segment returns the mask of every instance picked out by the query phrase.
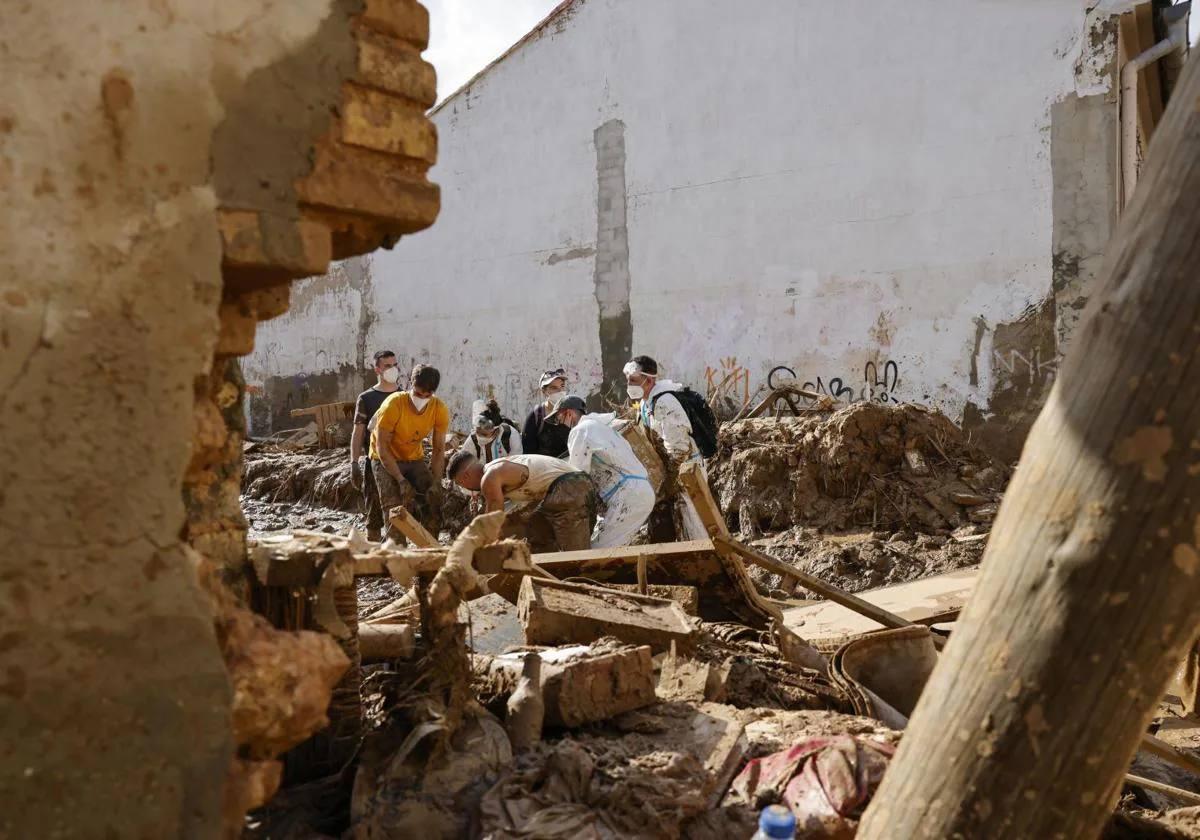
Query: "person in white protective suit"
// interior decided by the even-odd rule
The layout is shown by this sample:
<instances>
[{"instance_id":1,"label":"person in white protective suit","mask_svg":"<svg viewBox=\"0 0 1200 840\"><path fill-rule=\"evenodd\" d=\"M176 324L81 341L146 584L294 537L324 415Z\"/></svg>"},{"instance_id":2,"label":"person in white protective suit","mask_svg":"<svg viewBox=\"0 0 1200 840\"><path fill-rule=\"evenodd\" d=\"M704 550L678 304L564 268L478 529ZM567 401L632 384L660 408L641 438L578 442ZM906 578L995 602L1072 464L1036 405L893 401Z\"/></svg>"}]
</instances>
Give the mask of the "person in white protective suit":
<instances>
[{"instance_id":1,"label":"person in white protective suit","mask_svg":"<svg viewBox=\"0 0 1200 840\"><path fill-rule=\"evenodd\" d=\"M656 497L650 484L645 466L639 461L629 443L612 426L614 414L588 414L584 400L576 395L562 398L553 414L554 420L571 429L568 439L568 463L577 470L589 473L601 498L608 505L605 514L597 523L591 541L591 548L607 548L629 545L638 530L646 521L655 505Z\"/></svg>"},{"instance_id":2,"label":"person in white protective suit","mask_svg":"<svg viewBox=\"0 0 1200 840\"><path fill-rule=\"evenodd\" d=\"M682 390L683 386L675 381L660 378L657 361L647 356L637 356L625 365L623 371L627 381L627 393L631 400L637 402L640 422L657 433L673 463L678 467L690 461L697 464L703 477L707 480L703 458L694 440L691 422L683 406L671 393ZM677 497L676 503L686 540L708 539L708 533L690 497L682 490Z\"/></svg>"}]
</instances>

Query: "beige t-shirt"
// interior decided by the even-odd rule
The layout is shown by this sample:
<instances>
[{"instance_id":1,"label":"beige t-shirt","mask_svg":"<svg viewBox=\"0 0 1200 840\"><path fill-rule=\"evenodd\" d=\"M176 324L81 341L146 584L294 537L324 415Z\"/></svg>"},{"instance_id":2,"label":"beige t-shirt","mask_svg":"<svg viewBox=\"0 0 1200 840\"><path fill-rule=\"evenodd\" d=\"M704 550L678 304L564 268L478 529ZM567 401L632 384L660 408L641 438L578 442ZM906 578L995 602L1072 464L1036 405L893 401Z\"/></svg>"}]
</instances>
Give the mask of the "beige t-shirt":
<instances>
[{"instance_id":1,"label":"beige t-shirt","mask_svg":"<svg viewBox=\"0 0 1200 840\"><path fill-rule=\"evenodd\" d=\"M531 502L540 501L545 495L549 487L554 481L562 476L576 471L567 461L553 457L533 454L510 455L489 462L488 467L505 462L514 463L525 467L528 474L525 482L516 488L507 490L504 495L506 499L516 502Z\"/></svg>"}]
</instances>

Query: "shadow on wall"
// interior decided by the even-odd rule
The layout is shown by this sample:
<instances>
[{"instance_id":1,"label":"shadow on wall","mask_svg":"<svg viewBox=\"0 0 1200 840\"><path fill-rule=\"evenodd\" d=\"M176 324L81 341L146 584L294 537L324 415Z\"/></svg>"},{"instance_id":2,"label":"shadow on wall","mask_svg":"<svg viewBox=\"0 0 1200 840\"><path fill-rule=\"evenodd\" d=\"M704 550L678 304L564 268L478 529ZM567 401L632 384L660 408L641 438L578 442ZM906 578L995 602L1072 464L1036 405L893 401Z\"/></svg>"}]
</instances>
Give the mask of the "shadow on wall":
<instances>
[{"instance_id":1,"label":"shadow on wall","mask_svg":"<svg viewBox=\"0 0 1200 840\"><path fill-rule=\"evenodd\" d=\"M262 438L283 430L303 427L311 421L312 417L291 417L292 410L341 401L353 401L359 393L371 385L373 378L368 371L360 371L355 365L347 364L334 371L315 374L302 374L269 377L261 388L248 389L249 407L249 432L251 437Z\"/></svg>"}]
</instances>

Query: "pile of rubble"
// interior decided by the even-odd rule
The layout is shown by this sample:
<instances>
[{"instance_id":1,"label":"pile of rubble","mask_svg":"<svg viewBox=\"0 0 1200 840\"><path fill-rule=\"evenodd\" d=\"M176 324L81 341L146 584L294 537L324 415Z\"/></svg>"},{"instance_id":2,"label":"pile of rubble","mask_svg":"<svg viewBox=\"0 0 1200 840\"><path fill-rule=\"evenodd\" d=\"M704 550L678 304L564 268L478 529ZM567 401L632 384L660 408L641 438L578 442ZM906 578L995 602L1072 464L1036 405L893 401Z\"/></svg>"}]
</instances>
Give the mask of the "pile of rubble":
<instances>
[{"instance_id":1,"label":"pile of rubble","mask_svg":"<svg viewBox=\"0 0 1200 840\"><path fill-rule=\"evenodd\" d=\"M740 420L722 425L718 452L709 467L710 483L732 527L749 538L802 525L832 532L852 529L944 533L971 523L990 522L1009 476L1007 468L970 443L959 428L942 413L922 406L859 402L830 413L815 412L799 417Z\"/></svg>"},{"instance_id":2,"label":"pile of rubble","mask_svg":"<svg viewBox=\"0 0 1200 840\"><path fill-rule=\"evenodd\" d=\"M299 450L264 443L246 445L242 494L249 499L274 503L299 503L343 511L357 511L361 505L361 496L352 483L348 459L344 449L321 449L314 447Z\"/></svg>"},{"instance_id":3,"label":"pile of rubble","mask_svg":"<svg viewBox=\"0 0 1200 840\"><path fill-rule=\"evenodd\" d=\"M786 615L750 624L719 620L726 613L687 584L636 587L545 577L521 541L497 541L501 516L480 516L451 546L419 549L380 548L314 533L279 537L254 549L254 567L267 589L309 584L319 625L355 634L358 682L348 696L362 696L362 735L352 760L332 776L285 790L250 819L247 837L589 837L706 838L749 837L765 804L786 803L799 818L798 837L849 838L884 774L936 659L941 638L928 627L912 625L862 634L823 652L796 635ZM1104 836L1185 838L1190 811L1152 811L1141 790L1129 795ZM500 600L508 609L481 611L518 629L502 649L482 652L480 604ZM351 621L334 586L357 580L357 616ZM380 647L380 634L404 643ZM320 608L325 597L337 610Z\"/></svg>"},{"instance_id":4,"label":"pile of rubble","mask_svg":"<svg viewBox=\"0 0 1200 840\"><path fill-rule=\"evenodd\" d=\"M241 490L243 509L250 524L251 537L287 529L319 529L346 534L362 508L362 495L353 485L346 449L325 449L315 446L299 447L263 442L247 444ZM441 529L451 535L459 533L470 520L469 497L453 485L443 494L440 515Z\"/></svg>"}]
</instances>

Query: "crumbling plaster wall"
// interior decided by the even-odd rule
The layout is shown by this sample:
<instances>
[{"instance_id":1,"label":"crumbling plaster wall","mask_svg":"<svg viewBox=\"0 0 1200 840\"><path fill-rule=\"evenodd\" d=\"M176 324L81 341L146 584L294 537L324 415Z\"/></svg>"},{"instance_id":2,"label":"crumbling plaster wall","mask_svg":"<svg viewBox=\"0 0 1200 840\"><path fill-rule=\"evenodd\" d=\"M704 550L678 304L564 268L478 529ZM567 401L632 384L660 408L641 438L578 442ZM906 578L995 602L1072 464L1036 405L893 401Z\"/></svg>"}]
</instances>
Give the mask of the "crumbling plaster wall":
<instances>
[{"instance_id":1,"label":"crumbling plaster wall","mask_svg":"<svg viewBox=\"0 0 1200 840\"><path fill-rule=\"evenodd\" d=\"M512 416L527 409L543 366L566 365L583 392L598 393L624 343L658 358L667 374L701 389L721 382L738 403L752 396L777 364L793 369L799 381L842 398L932 402L969 425L1006 455L1014 456L1048 387L1115 214L1116 104L1111 79L1116 29L1077 0L1032 3L942 2L804 4L770 0L746 15L727 4L577 0L434 113L442 138L443 215L435 228L374 256L368 351L383 346L438 366L461 428L472 399L491 392ZM348 352L362 320L353 310L356 296L334 277L305 281L312 306L264 326L260 348L246 363L247 380L260 389L272 378L312 377L364 364L363 354ZM351 397L351 376L338 395Z\"/></svg>"},{"instance_id":2,"label":"crumbling plaster wall","mask_svg":"<svg viewBox=\"0 0 1200 840\"><path fill-rule=\"evenodd\" d=\"M222 241L218 227L212 137L249 80L295 53L320 58L314 38L332 22L346 30L346 13L332 0L231 4L171 0L158 4L82 3L65 15L57 4L9 4L0 33L0 69L8 93L0 105L0 186L6 197L0 256L0 618L0 836L213 837L220 833L222 801L234 747L230 724L230 685L183 533L187 519L182 487L195 451L224 436L222 416L201 417L209 381L228 382L221 362L213 369L220 327Z\"/></svg>"}]
</instances>

